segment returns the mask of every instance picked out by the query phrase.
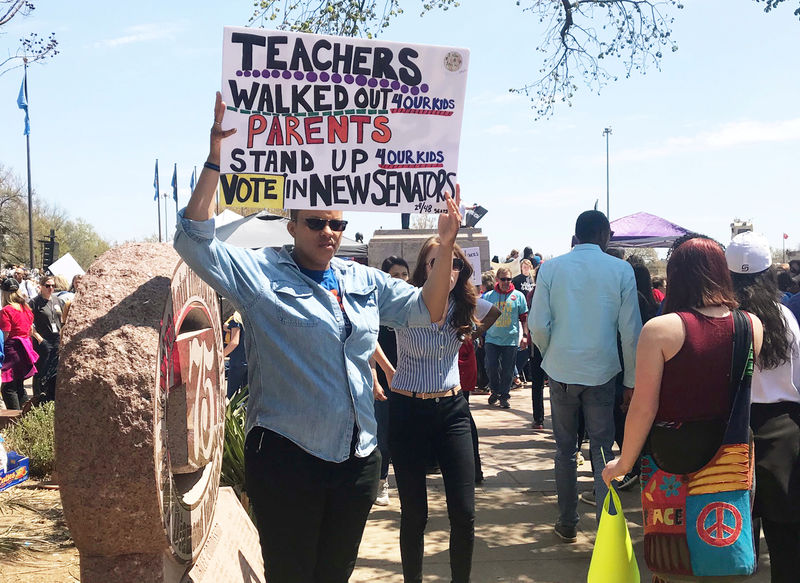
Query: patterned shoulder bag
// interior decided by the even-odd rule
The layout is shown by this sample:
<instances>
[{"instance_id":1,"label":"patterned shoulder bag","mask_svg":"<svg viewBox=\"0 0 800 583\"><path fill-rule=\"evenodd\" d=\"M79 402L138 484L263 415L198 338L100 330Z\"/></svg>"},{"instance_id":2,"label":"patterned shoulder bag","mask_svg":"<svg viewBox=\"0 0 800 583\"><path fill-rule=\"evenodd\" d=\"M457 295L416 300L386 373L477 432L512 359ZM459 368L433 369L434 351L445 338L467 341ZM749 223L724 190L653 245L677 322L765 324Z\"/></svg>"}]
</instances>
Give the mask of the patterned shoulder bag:
<instances>
[{"instance_id":1,"label":"patterned shoulder bag","mask_svg":"<svg viewBox=\"0 0 800 583\"><path fill-rule=\"evenodd\" d=\"M715 581L735 581L754 573L757 564L751 524L751 514L754 484L753 475L753 443L750 428L750 384L753 367L752 330L750 319L739 310L733 310L734 334L731 373L731 412L727 422L700 422L657 424L651 429L641 462L642 501L644 517L644 551L647 564L653 573L673 581L695 581L705 577L715 577Z\"/></svg>"}]
</instances>

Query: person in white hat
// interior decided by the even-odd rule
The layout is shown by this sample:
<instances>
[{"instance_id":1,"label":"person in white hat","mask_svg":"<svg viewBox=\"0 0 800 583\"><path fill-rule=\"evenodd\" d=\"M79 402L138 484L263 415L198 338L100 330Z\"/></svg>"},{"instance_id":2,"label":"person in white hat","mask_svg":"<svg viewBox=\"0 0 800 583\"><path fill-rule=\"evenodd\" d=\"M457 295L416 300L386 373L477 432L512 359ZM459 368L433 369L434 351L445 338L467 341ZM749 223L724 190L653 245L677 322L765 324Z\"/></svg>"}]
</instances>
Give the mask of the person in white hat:
<instances>
[{"instance_id":1,"label":"person in white hat","mask_svg":"<svg viewBox=\"0 0 800 583\"><path fill-rule=\"evenodd\" d=\"M800 567L800 482L796 478L800 469L800 325L787 307L779 303L776 269L772 267L771 249L765 237L751 231L735 236L726 250L726 258L741 308L755 314L763 323L763 344L752 377L751 427L754 431L756 488L754 516L760 517L769 550L771 565L771 578L773 582L796 581Z\"/></svg>"}]
</instances>

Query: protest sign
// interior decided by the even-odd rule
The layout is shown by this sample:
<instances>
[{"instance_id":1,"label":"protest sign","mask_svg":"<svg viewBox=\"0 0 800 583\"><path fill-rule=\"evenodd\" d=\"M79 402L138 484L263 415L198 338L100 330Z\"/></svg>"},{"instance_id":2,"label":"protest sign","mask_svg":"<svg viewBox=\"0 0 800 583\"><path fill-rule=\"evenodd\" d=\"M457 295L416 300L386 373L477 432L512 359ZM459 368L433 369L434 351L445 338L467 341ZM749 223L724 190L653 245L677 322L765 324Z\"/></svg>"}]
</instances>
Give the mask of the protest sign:
<instances>
[{"instance_id":1,"label":"protest sign","mask_svg":"<svg viewBox=\"0 0 800 583\"><path fill-rule=\"evenodd\" d=\"M473 269L473 273L471 277L471 284L478 286L481 284L481 279L482 271L481 273L480 247L471 247L469 248L462 248L463 251L470 263Z\"/></svg>"},{"instance_id":2,"label":"protest sign","mask_svg":"<svg viewBox=\"0 0 800 583\"><path fill-rule=\"evenodd\" d=\"M463 49L237 27L224 27L222 95L227 107L223 128L237 128L237 133L224 141L221 160L220 207L281 208L431 213L445 211L444 193L455 193L457 164L469 53Z\"/></svg>"}]
</instances>

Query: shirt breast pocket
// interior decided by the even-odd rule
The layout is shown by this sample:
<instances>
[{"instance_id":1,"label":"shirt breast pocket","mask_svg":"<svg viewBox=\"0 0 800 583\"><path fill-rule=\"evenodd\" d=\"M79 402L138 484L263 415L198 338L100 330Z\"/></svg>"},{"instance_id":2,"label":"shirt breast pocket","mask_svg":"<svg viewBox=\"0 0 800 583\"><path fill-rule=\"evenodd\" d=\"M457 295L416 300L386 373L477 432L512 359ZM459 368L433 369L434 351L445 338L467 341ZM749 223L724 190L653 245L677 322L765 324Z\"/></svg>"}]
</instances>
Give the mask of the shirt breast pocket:
<instances>
[{"instance_id":1,"label":"shirt breast pocket","mask_svg":"<svg viewBox=\"0 0 800 583\"><path fill-rule=\"evenodd\" d=\"M314 300L311 288L301 283L286 281L274 281L271 286L275 297L274 306L275 316L281 324L294 327L313 327L317 325L319 320L313 313L313 304Z\"/></svg>"},{"instance_id":2,"label":"shirt breast pocket","mask_svg":"<svg viewBox=\"0 0 800 583\"><path fill-rule=\"evenodd\" d=\"M376 288L375 284L350 290L346 292L350 305L355 313L359 315L357 325L376 334L379 328L380 318L376 295Z\"/></svg>"}]
</instances>

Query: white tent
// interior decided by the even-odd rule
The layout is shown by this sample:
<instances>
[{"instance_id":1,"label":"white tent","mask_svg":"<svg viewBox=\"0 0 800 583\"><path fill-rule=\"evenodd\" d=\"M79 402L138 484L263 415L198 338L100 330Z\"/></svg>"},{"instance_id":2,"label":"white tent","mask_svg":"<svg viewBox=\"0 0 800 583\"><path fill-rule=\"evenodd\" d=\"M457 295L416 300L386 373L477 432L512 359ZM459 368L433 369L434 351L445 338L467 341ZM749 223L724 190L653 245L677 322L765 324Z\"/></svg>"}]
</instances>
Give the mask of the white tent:
<instances>
[{"instance_id":1,"label":"white tent","mask_svg":"<svg viewBox=\"0 0 800 583\"><path fill-rule=\"evenodd\" d=\"M239 214L229 209L225 209L215 217L215 226L220 227L228 224L242 219L243 217Z\"/></svg>"},{"instance_id":2,"label":"white tent","mask_svg":"<svg viewBox=\"0 0 800 583\"><path fill-rule=\"evenodd\" d=\"M68 252L48 267L48 270L51 274L64 276L70 284L75 275L84 275L85 272L69 252Z\"/></svg>"},{"instance_id":3,"label":"white tent","mask_svg":"<svg viewBox=\"0 0 800 583\"><path fill-rule=\"evenodd\" d=\"M294 242L287 230L286 225L290 219L272 214L267 211L263 211L220 227L217 225L216 236L221 240L238 247L257 248L269 247L278 248ZM336 255L340 257L367 259L367 245L355 241L346 237L342 237L340 247Z\"/></svg>"}]
</instances>

